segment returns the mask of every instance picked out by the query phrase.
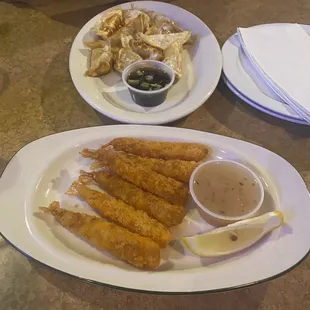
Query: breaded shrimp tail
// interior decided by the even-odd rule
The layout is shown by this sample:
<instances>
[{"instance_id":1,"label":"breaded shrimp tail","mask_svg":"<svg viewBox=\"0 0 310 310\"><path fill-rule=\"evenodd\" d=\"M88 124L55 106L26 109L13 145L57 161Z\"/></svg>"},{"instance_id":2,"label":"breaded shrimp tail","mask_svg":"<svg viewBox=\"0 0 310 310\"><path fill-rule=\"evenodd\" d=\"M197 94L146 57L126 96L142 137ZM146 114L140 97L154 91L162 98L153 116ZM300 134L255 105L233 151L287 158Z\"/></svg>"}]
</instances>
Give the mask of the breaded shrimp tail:
<instances>
[{"instance_id":1,"label":"breaded shrimp tail","mask_svg":"<svg viewBox=\"0 0 310 310\"><path fill-rule=\"evenodd\" d=\"M85 185L90 184L96 184L96 183L93 177L92 173L89 173L83 170L80 170L79 182Z\"/></svg>"},{"instance_id":2,"label":"breaded shrimp tail","mask_svg":"<svg viewBox=\"0 0 310 310\"><path fill-rule=\"evenodd\" d=\"M171 233L166 227L154 219L150 218L144 211L136 210L131 206L122 201L90 188L83 184L81 179L87 177L88 180L90 176L82 175L79 180L79 182L74 182L67 193L75 195L77 193L101 216L131 231L139 234L142 236L150 238L162 247L166 247L171 239Z\"/></svg>"},{"instance_id":3,"label":"breaded shrimp tail","mask_svg":"<svg viewBox=\"0 0 310 310\"><path fill-rule=\"evenodd\" d=\"M103 146L97 150L85 148L80 152L80 155L86 158L90 158L98 160L99 158L100 160L100 152L103 152L111 150L114 147L107 145L105 145Z\"/></svg>"},{"instance_id":4,"label":"breaded shrimp tail","mask_svg":"<svg viewBox=\"0 0 310 310\"><path fill-rule=\"evenodd\" d=\"M60 209L60 203L58 201L54 201L47 207L40 207L39 209L43 211L48 213L52 213L54 211L59 212L57 213L62 212L60 211L64 209Z\"/></svg>"},{"instance_id":5,"label":"breaded shrimp tail","mask_svg":"<svg viewBox=\"0 0 310 310\"><path fill-rule=\"evenodd\" d=\"M185 208L180 205L173 205L163 199L145 191L134 185L114 175L112 175L104 171L97 171L90 174L86 173L88 177L92 177L97 182L99 186L112 196L121 199L138 210L143 210L151 217L157 220L168 227L170 227L181 223L185 215ZM84 177L86 172L81 172Z\"/></svg>"},{"instance_id":6,"label":"breaded shrimp tail","mask_svg":"<svg viewBox=\"0 0 310 310\"><path fill-rule=\"evenodd\" d=\"M185 205L188 198L188 190L184 184L174 179L165 176L154 171L143 165L139 164L133 160L127 157L125 153L104 150L100 150L100 159L104 161L110 170L122 178L145 190L166 200L173 204Z\"/></svg>"},{"instance_id":7,"label":"breaded shrimp tail","mask_svg":"<svg viewBox=\"0 0 310 310\"><path fill-rule=\"evenodd\" d=\"M181 182L188 183L190 179L191 175L194 170L198 165L198 163L194 161L175 160L166 160L154 158L149 158L123 153L122 153L126 158L131 160L136 163L143 165L152 170L156 172L166 176L177 180ZM94 170L101 169L106 167L106 163L104 161L96 160L91 164L91 169Z\"/></svg>"},{"instance_id":8,"label":"breaded shrimp tail","mask_svg":"<svg viewBox=\"0 0 310 310\"><path fill-rule=\"evenodd\" d=\"M79 194L78 189L77 191L77 186L80 184L76 181L72 183L72 184L66 192L67 195L78 196Z\"/></svg>"},{"instance_id":9,"label":"breaded shrimp tail","mask_svg":"<svg viewBox=\"0 0 310 310\"><path fill-rule=\"evenodd\" d=\"M87 241L98 249L107 251L119 258L139 268L148 269L154 269L158 267L160 262L160 249L158 245L150 239L142 237L112 223L107 222L97 217L81 213L78 213L59 208L59 202L55 201L48 207L41 207L40 209L45 212L52 214L57 221L64 227L76 235Z\"/></svg>"},{"instance_id":10,"label":"breaded shrimp tail","mask_svg":"<svg viewBox=\"0 0 310 310\"><path fill-rule=\"evenodd\" d=\"M77 196L81 195L78 189L79 189L85 185L95 184L96 183L93 179L92 175L82 170L81 169L79 178L78 180L73 182L72 184L66 192L67 195Z\"/></svg>"},{"instance_id":11,"label":"breaded shrimp tail","mask_svg":"<svg viewBox=\"0 0 310 310\"><path fill-rule=\"evenodd\" d=\"M90 168L93 170L101 169L106 168L106 164L102 161L98 160L96 160L91 164Z\"/></svg>"},{"instance_id":12,"label":"breaded shrimp tail","mask_svg":"<svg viewBox=\"0 0 310 310\"><path fill-rule=\"evenodd\" d=\"M86 148L85 148L80 152L80 156L81 155L86 158L99 159L98 154L99 156L98 151L99 150L94 150Z\"/></svg>"},{"instance_id":13,"label":"breaded shrimp tail","mask_svg":"<svg viewBox=\"0 0 310 310\"><path fill-rule=\"evenodd\" d=\"M147 157L165 159L177 159L191 161L199 161L203 160L206 156L208 152L207 147L201 144L195 143L171 142L161 142L141 139L133 138L116 138L111 141L105 147L109 146L113 146L115 150L121 151L129 153L143 157Z\"/></svg>"}]
</instances>

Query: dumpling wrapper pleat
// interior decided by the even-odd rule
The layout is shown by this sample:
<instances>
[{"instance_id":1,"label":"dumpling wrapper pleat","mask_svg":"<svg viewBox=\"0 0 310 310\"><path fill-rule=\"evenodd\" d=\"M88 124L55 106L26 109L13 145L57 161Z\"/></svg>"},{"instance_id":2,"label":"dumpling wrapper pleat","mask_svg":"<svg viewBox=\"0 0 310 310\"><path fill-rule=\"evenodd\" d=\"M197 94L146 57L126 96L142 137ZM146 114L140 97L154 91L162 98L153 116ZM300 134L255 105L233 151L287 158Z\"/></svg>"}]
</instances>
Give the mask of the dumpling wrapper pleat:
<instances>
[{"instance_id":1,"label":"dumpling wrapper pleat","mask_svg":"<svg viewBox=\"0 0 310 310\"><path fill-rule=\"evenodd\" d=\"M92 29L97 33L95 34L99 36L104 40L106 40L111 36L118 30L123 26L123 13L121 9L114 9L116 10L111 10L104 14L101 18L95 25Z\"/></svg>"},{"instance_id":2,"label":"dumpling wrapper pleat","mask_svg":"<svg viewBox=\"0 0 310 310\"><path fill-rule=\"evenodd\" d=\"M111 49L109 45L107 45L106 47L93 49L91 52L90 67L91 68L87 70L85 74L88 76L92 77L96 77L107 74L111 71L113 60L113 55L111 51Z\"/></svg>"},{"instance_id":3,"label":"dumpling wrapper pleat","mask_svg":"<svg viewBox=\"0 0 310 310\"><path fill-rule=\"evenodd\" d=\"M119 72L123 72L126 67L135 62L142 59L139 55L132 51L132 49L128 47L124 47L126 48L122 48L115 54L114 63L114 69Z\"/></svg>"},{"instance_id":4,"label":"dumpling wrapper pleat","mask_svg":"<svg viewBox=\"0 0 310 310\"><path fill-rule=\"evenodd\" d=\"M181 78L183 74L183 59L182 55L183 51L183 46L182 42L178 41L174 41L164 52L164 58L163 62L168 65L172 68L177 78Z\"/></svg>"},{"instance_id":5,"label":"dumpling wrapper pleat","mask_svg":"<svg viewBox=\"0 0 310 310\"><path fill-rule=\"evenodd\" d=\"M191 31L183 31L185 32L175 33L166 34L150 35L146 35L142 33L140 33L137 35L141 40L150 45L154 47L159 48L163 50L166 50L170 45L176 41L179 41L182 45L184 44L190 39L191 35Z\"/></svg>"}]
</instances>

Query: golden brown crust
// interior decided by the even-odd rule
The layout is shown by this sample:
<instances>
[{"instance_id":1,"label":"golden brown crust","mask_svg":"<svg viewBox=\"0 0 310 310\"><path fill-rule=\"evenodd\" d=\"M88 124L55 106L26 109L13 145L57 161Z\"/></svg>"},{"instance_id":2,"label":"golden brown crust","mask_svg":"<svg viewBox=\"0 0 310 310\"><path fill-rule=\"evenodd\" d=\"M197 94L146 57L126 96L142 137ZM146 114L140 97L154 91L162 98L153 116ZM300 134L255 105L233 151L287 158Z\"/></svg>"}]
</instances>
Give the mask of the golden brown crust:
<instances>
[{"instance_id":1,"label":"golden brown crust","mask_svg":"<svg viewBox=\"0 0 310 310\"><path fill-rule=\"evenodd\" d=\"M78 182L74 182L73 186L71 186L71 190L74 187L82 198L94 209L98 212L99 215L110 220L115 223L133 232L140 234L140 235L151 239L160 245L160 247L166 247L171 239L171 233L165 226L156 220L149 217L144 211L136 210L131 206L122 201L108 195L92 189Z\"/></svg>"},{"instance_id":2,"label":"golden brown crust","mask_svg":"<svg viewBox=\"0 0 310 310\"><path fill-rule=\"evenodd\" d=\"M206 156L208 152L207 147L201 144L195 143L171 142L162 142L147 140L132 138L116 138L109 142L108 146L109 145L113 146L117 151L122 151L143 157L147 157L165 159L177 159L191 161L199 161L203 160Z\"/></svg>"},{"instance_id":3,"label":"golden brown crust","mask_svg":"<svg viewBox=\"0 0 310 310\"><path fill-rule=\"evenodd\" d=\"M168 227L170 227L181 223L185 215L185 210L183 206L179 205L174 205L152 194L147 192L128 182L115 175L100 171L101 172L95 172L88 174L110 195L124 201L137 209L145 211L150 216Z\"/></svg>"},{"instance_id":4,"label":"golden brown crust","mask_svg":"<svg viewBox=\"0 0 310 310\"><path fill-rule=\"evenodd\" d=\"M194 161L174 160L166 160L151 158L142 157L130 154L124 153L130 159L151 169L156 172L184 183L189 183L190 178L193 171L200 164ZM92 163L91 168L94 170L103 168L107 165L99 160ZM96 156L92 154L92 156Z\"/></svg>"},{"instance_id":5,"label":"golden brown crust","mask_svg":"<svg viewBox=\"0 0 310 310\"><path fill-rule=\"evenodd\" d=\"M134 155L128 154L128 158L133 160L138 163L144 165L158 173L177 180L181 182L188 183L190 179L191 175L194 170L198 165L196 161L188 161L176 159L170 160L165 160L156 158L152 158L142 157Z\"/></svg>"},{"instance_id":6,"label":"golden brown crust","mask_svg":"<svg viewBox=\"0 0 310 310\"><path fill-rule=\"evenodd\" d=\"M54 202L47 208L40 208L42 211L51 213L58 222L64 227L85 240L99 249L107 251L119 258L139 268L148 269L154 269L158 267L160 263L160 249L158 245L150 239L142 237L112 223L107 222L97 217L81 213L77 213L59 208L59 202Z\"/></svg>"},{"instance_id":7,"label":"golden brown crust","mask_svg":"<svg viewBox=\"0 0 310 310\"><path fill-rule=\"evenodd\" d=\"M188 199L188 189L184 184L174 179L165 176L154 171L143 165L137 163L126 156L126 154L119 152L107 151L104 149L100 149L99 155L101 160L106 163L110 170L111 170L119 176L124 179L147 191L164 199L173 204L185 205Z\"/></svg>"}]
</instances>

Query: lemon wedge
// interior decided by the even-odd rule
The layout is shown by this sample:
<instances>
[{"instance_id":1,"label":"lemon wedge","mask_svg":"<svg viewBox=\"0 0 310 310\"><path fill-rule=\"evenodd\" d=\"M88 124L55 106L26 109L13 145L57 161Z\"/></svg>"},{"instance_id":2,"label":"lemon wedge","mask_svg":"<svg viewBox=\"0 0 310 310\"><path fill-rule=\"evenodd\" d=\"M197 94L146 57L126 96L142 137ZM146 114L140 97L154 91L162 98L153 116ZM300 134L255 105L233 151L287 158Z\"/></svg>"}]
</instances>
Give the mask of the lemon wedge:
<instances>
[{"instance_id":1,"label":"lemon wedge","mask_svg":"<svg viewBox=\"0 0 310 310\"><path fill-rule=\"evenodd\" d=\"M201 234L182 238L183 242L190 251L199 256L206 257L214 257L232 254L245 249L251 246L261 239L266 235L283 224L283 214L279 211L273 211L275 212L270 212L257 217L241 221Z\"/></svg>"}]
</instances>

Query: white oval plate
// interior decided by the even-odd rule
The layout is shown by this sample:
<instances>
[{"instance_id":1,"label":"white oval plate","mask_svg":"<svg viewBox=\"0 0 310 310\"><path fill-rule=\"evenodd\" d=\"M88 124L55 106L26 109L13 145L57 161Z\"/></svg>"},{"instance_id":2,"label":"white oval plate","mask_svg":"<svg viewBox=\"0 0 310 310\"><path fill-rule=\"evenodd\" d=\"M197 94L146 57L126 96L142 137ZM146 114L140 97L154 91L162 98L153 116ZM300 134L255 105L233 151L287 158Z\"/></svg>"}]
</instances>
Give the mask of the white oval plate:
<instances>
[{"instance_id":1,"label":"white oval plate","mask_svg":"<svg viewBox=\"0 0 310 310\"><path fill-rule=\"evenodd\" d=\"M302 178L294 168L282 158L267 150L252 144L222 136L185 129L145 126L131 126L125 125L88 128L61 133L43 138L29 144L19 151L9 163L0 180L0 195L1 213L0 222L1 234L19 251L48 266L73 276L109 286L147 292L170 293L187 293L210 292L233 289L269 280L280 275L294 267L308 254L310 246L310 197ZM150 139L204 143L213 149L210 159L221 158L237 160L255 170L264 184L265 198L262 213L277 209L284 212L288 224L273 232L260 242L246 251L227 257L209 259L197 257L182 246L178 239L182 236L203 232L213 228L202 220L194 206L190 204L188 213L182 224L172 229L174 240L167 249L163 250L161 266L155 271L141 271L91 247L40 213L38 207L47 205L54 200L60 200L63 207L81 205L73 210L93 213L87 205L64 194L71 183L77 176L79 169L88 169L90 160L81 158L77 153L84 147L98 147L112 139L120 136L132 136Z\"/></svg>"},{"instance_id":2,"label":"white oval plate","mask_svg":"<svg viewBox=\"0 0 310 310\"><path fill-rule=\"evenodd\" d=\"M298 120L298 123L310 125L305 121L293 110L287 105L270 97L263 93L244 69L241 63L239 55L239 48L240 44L237 38L237 34L233 34L225 43L222 48L223 62L223 71L226 77L230 83L235 88L244 96L253 102L258 106L259 105L264 108L274 112L274 116L277 117L278 114L280 118L286 117L286 120L290 121L291 118L294 123L294 120ZM310 26L303 25L304 29L310 34ZM258 25L257 27L264 27L264 25Z\"/></svg>"},{"instance_id":3,"label":"white oval plate","mask_svg":"<svg viewBox=\"0 0 310 310\"><path fill-rule=\"evenodd\" d=\"M122 4L121 8L128 8L133 4L137 7L149 9L161 13L175 21L185 29L191 29L194 35L198 37L195 44L187 46L183 53L183 59L184 75L169 91L166 101L162 104L156 107L148 108L137 105L132 100L127 89L121 79L121 75L114 71L100 78L95 78L85 77L84 74L88 66L88 59L90 55L90 51L83 46L83 42L94 40L89 30L100 18L103 13L97 15L84 25L76 37L73 43L70 54L69 65L70 73L75 87L86 102L99 112L111 118L125 123L146 124L161 124L171 122L186 116L198 108L208 99L215 89L218 83L220 77L222 66L222 57L219 45L211 30L199 19L194 15L183 9L173 5L165 3L152 1L141 1Z\"/></svg>"}]
</instances>

